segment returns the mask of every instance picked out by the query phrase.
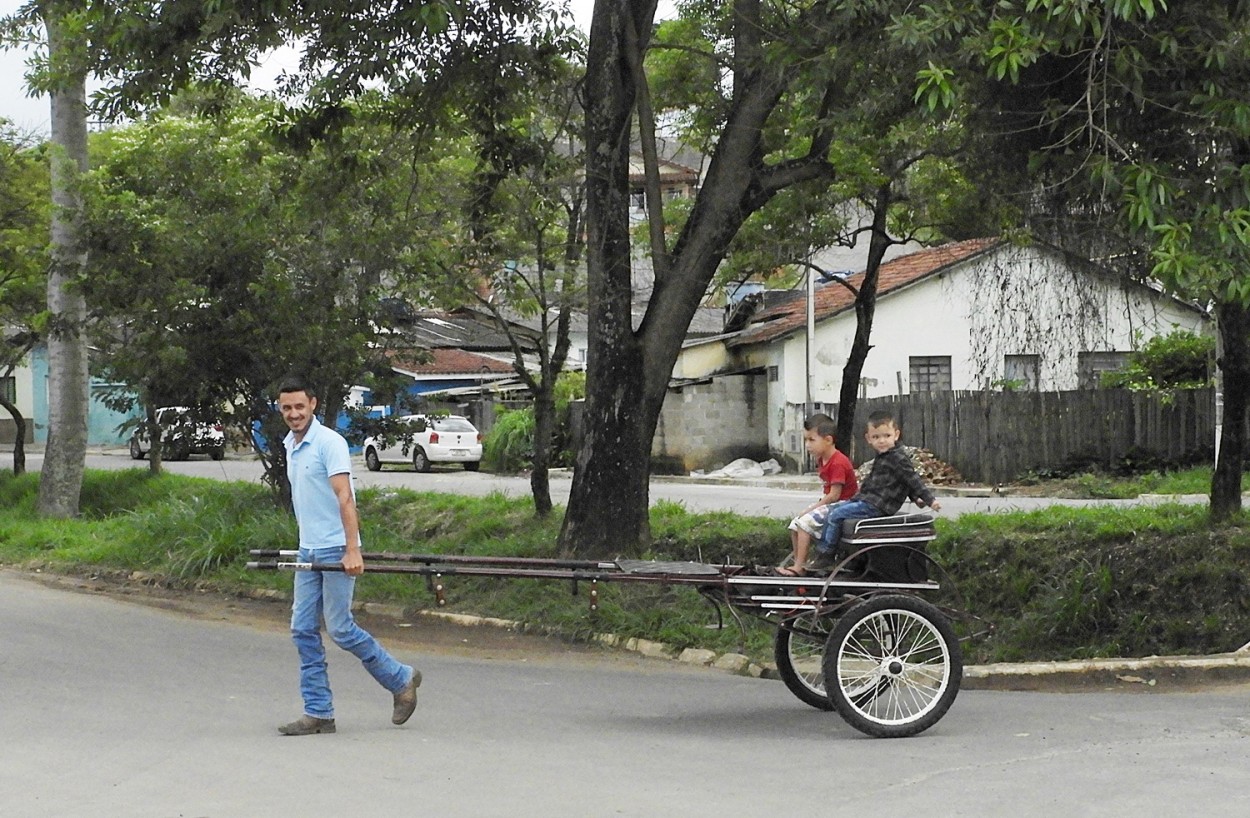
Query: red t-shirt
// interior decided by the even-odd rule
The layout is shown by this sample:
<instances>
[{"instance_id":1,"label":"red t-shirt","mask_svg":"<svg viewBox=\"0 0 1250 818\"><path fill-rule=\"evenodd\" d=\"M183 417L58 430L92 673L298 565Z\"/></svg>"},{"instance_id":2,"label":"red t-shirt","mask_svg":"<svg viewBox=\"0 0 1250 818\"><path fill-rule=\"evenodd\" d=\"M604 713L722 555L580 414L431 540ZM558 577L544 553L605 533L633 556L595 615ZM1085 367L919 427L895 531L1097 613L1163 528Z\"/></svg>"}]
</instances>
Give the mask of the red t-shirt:
<instances>
[{"instance_id":1,"label":"red t-shirt","mask_svg":"<svg viewBox=\"0 0 1250 818\"><path fill-rule=\"evenodd\" d=\"M842 487L838 500L849 500L858 492L858 485L855 471L848 457L840 451L835 449L829 459L821 463L818 473L823 485L823 495L829 494L832 484L841 483Z\"/></svg>"}]
</instances>

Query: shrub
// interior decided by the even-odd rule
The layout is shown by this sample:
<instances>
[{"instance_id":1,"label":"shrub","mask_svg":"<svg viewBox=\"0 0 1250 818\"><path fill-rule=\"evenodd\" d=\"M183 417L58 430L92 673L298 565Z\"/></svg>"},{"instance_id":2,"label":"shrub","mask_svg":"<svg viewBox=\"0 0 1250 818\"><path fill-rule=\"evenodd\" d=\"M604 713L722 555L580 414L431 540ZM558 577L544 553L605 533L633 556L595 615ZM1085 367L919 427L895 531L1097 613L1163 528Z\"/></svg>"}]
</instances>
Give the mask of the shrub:
<instances>
[{"instance_id":1,"label":"shrub","mask_svg":"<svg viewBox=\"0 0 1250 818\"><path fill-rule=\"evenodd\" d=\"M1102 385L1108 387L1120 387L1138 390L1192 389L1211 385L1210 366L1215 348L1214 339L1183 330L1176 330L1167 335L1151 338L1137 351L1130 353L1128 365L1122 370L1106 373L1102 377Z\"/></svg>"},{"instance_id":2,"label":"shrub","mask_svg":"<svg viewBox=\"0 0 1250 818\"><path fill-rule=\"evenodd\" d=\"M483 442L483 460L489 470L501 472L518 472L532 465L532 454L534 447L534 414L532 406L521 409L509 410L501 410L493 426Z\"/></svg>"}]
</instances>

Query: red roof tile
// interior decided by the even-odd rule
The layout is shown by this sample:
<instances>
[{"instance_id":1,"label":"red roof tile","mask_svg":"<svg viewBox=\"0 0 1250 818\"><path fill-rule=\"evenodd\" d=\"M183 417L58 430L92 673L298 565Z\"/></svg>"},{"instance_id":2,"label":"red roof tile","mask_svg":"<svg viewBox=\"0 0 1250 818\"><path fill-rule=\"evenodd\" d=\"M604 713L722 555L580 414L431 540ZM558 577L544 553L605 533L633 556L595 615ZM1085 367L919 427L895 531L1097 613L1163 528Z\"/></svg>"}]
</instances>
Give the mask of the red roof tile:
<instances>
[{"instance_id":1,"label":"red roof tile","mask_svg":"<svg viewBox=\"0 0 1250 818\"><path fill-rule=\"evenodd\" d=\"M1000 240L996 238L982 238L947 244L896 258L879 266L878 298L994 247ZM791 301L768 308L755 315L748 326L727 343L731 346L741 346L766 342L804 328L806 324L806 298L799 297ZM849 289L835 282L818 287L815 292L814 316L817 322L854 307L854 295ZM865 277L862 271L845 280L857 290Z\"/></svg>"},{"instance_id":2,"label":"red roof tile","mask_svg":"<svg viewBox=\"0 0 1250 818\"><path fill-rule=\"evenodd\" d=\"M429 351L432 357L428 362L420 363L404 359L401 353L390 351L386 353L393 367L419 375L444 375L448 374L477 375L485 373L492 374L514 374L512 365L494 358L455 348L436 348Z\"/></svg>"}]
</instances>

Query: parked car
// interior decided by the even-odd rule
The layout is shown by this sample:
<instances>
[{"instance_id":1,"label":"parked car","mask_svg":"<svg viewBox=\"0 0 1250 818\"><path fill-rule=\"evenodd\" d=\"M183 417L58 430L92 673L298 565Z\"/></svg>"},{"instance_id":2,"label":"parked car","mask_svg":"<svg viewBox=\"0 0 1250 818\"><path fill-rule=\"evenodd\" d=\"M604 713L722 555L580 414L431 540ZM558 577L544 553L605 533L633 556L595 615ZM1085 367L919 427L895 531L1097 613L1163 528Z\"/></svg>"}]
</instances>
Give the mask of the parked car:
<instances>
[{"instance_id":1,"label":"parked car","mask_svg":"<svg viewBox=\"0 0 1250 818\"><path fill-rule=\"evenodd\" d=\"M411 463L417 472L429 472L432 463L446 462L463 464L466 471L478 471L482 455L482 436L467 418L456 415L428 417L423 415L410 415L399 419L410 422L412 429L406 441L397 441L388 446L383 446L384 441L371 436L364 439L363 450L366 466L370 471L378 471L386 463Z\"/></svg>"},{"instance_id":2,"label":"parked car","mask_svg":"<svg viewBox=\"0 0 1250 818\"><path fill-rule=\"evenodd\" d=\"M162 430L163 458L170 460L185 460L192 454L207 454L215 460L223 460L225 452L225 435L221 422L197 420L188 407L162 407L155 411L156 419ZM145 459L152 448L146 424L141 424L132 434L129 444L130 455L135 460Z\"/></svg>"}]
</instances>

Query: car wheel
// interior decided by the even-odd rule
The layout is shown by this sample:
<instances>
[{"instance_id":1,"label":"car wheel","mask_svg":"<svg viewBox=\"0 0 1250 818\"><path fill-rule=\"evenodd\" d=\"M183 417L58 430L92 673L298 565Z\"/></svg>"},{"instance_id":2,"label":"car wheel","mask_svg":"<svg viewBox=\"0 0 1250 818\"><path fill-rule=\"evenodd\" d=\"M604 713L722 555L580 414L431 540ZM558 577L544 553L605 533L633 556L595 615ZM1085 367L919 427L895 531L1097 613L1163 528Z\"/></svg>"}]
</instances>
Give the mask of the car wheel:
<instances>
[{"instance_id":1,"label":"car wheel","mask_svg":"<svg viewBox=\"0 0 1250 818\"><path fill-rule=\"evenodd\" d=\"M211 458L216 461L220 461L224 459L225 453L224 447L215 447L210 452Z\"/></svg>"},{"instance_id":2,"label":"car wheel","mask_svg":"<svg viewBox=\"0 0 1250 818\"><path fill-rule=\"evenodd\" d=\"M371 447L365 450L365 463L368 470L375 472L380 471L382 465L379 457L375 449Z\"/></svg>"},{"instance_id":3,"label":"car wheel","mask_svg":"<svg viewBox=\"0 0 1250 818\"><path fill-rule=\"evenodd\" d=\"M414 448L413 457L413 466L416 471L424 473L430 471L431 465L427 455L423 448L419 447Z\"/></svg>"},{"instance_id":4,"label":"car wheel","mask_svg":"<svg viewBox=\"0 0 1250 818\"><path fill-rule=\"evenodd\" d=\"M129 453L133 460L141 460L145 458L145 452L141 449L137 440L132 437L129 443Z\"/></svg>"},{"instance_id":5,"label":"car wheel","mask_svg":"<svg viewBox=\"0 0 1250 818\"><path fill-rule=\"evenodd\" d=\"M480 465L480 461L467 461L463 463L464 470L474 472L479 471Z\"/></svg>"}]
</instances>

